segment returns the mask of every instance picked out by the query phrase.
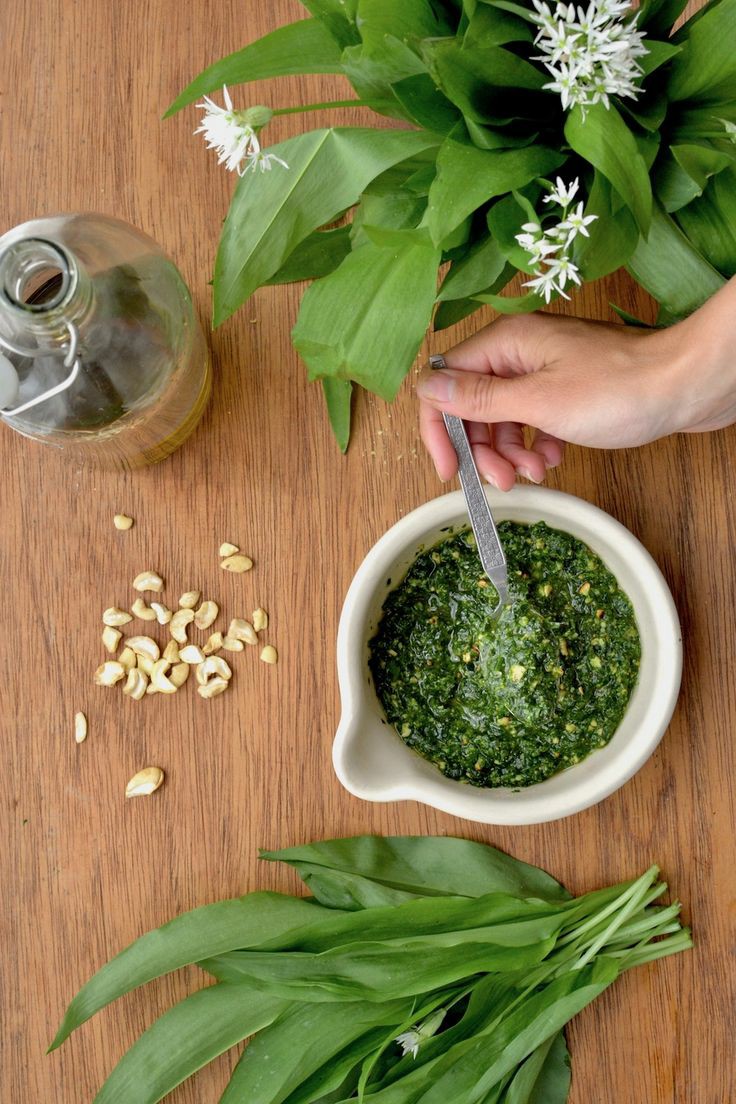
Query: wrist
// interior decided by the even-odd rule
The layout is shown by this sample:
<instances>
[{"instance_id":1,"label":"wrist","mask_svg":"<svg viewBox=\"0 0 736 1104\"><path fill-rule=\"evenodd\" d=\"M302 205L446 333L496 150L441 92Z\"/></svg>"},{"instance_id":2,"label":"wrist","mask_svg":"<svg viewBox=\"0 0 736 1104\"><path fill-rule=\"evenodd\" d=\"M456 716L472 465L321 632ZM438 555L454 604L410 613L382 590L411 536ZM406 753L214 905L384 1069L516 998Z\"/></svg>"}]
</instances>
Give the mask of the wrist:
<instances>
[{"instance_id":1,"label":"wrist","mask_svg":"<svg viewBox=\"0 0 736 1104\"><path fill-rule=\"evenodd\" d=\"M649 335L655 372L662 399L673 423L667 432L700 431L724 427L736 421L736 280L732 280L698 310L682 322Z\"/></svg>"}]
</instances>

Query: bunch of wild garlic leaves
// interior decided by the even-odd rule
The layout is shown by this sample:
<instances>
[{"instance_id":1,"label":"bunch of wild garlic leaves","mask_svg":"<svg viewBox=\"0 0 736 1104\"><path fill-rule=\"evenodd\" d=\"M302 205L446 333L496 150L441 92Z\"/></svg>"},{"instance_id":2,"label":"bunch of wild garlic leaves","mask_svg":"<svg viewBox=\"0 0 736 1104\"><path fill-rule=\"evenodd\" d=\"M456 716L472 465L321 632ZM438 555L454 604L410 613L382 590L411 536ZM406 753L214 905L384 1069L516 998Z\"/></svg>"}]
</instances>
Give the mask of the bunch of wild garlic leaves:
<instances>
[{"instance_id":1,"label":"bunch of wild garlic leaves","mask_svg":"<svg viewBox=\"0 0 736 1104\"><path fill-rule=\"evenodd\" d=\"M153 1104L213 1058L250 1036L220 1104L344 1104L359 1099L371 1104L516 1104L540 1100L561 1104L567 1099L571 1071L563 1031L565 1024L627 969L690 947L689 932L678 923L679 905L654 905L665 889L654 866L637 879L574 898L548 874L485 845L455 838L363 836L262 853L264 858L293 865L313 895L307 899L260 891L197 909L140 938L100 970L71 1002L52 1048L112 1000L167 972L195 962L217 982L191 995L160 1017L122 1058L94 1100L99 1104Z\"/></svg>"},{"instance_id":2,"label":"bunch of wild garlic leaves","mask_svg":"<svg viewBox=\"0 0 736 1104\"><path fill-rule=\"evenodd\" d=\"M736 0L711 0L674 32L687 0L644 0L636 11L627 0L400 0L302 0L310 16L279 28L209 67L174 101L170 113L198 101L205 114L199 129L225 166L241 174L222 233L214 274L214 323L224 322L263 284L314 279L303 298L293 340L313 379L322 379L333 428L343 449L347 446L353 383L391 400L409 370L429 324L440 330L487 304L504 313L529 311L623 266L659 301L664 324L691 312L736 272ZM355 96L329 104L285 106L235 105L226 86L304 73L343 75ZM272 116L347 103L399 120L404 129L342 125L311 130L264 149L264 130ZM557 237L547 232L567 220L545 202L575 186L578 232ZM521 295L500 294L519 271L525 276Z\"/></svg>"}]
</instances>

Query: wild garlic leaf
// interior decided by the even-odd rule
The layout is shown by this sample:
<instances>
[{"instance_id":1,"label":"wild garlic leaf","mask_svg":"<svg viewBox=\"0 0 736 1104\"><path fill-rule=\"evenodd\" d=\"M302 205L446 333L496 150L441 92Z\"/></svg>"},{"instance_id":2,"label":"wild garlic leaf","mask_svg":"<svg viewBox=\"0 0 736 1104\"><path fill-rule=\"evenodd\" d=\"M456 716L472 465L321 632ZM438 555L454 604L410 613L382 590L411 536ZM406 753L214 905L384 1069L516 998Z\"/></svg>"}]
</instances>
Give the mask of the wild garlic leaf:
<instances>
[{"instance_id":1,"label":"wild garlic leaf","mask_svg":"<svg viewBox=\"0 0 736 1104\"><path fill-rule=\"evenodd\" d=\"M360 37L356 24L358 0L302 0L304 7L315 17L322 22L341 49L360 41Z\"/></svg>"},{"instance_id":2,"label":"wild garlic leaf","mask_svg":"<svg viewBox=\"0 0 736 1104\"><path fill-rule=\"evenodd\" d=\"M563 154L541 146L529 147L513 150L480 150L447 138L441 146L437 158L437 176L429 191L427 222L433 240L440 243L469 215L489 200L524 186L537 177L549 174L561 165L565 158Z\"/></svg>"},{"instance_id":3,"label":"wild garlic leaf","mask_svg":"<svg viewBox=\"0 0 736 1104\"><path fill-rule=\"evenodd\" d=\"M442 284L437 297L440 301L464 298L485 290L499 277L506 264L506 258L499 248L497 242L490 236L486 236L472 246L461 260L452 264Z\"/></svg>"},{"instance_id":4,"label":"wild garlic leaf","mask_svg":"<svg viewBox=\"0 0 736 1104\"><path fill-rule=\"evenodd\" d=\"M607 110L601 102L584 110L578 105L568 113L565 125L565 136L572 149L606 177L633 213L642 235L646 236L651 221L652 199L651 184L648 171L633 134L613 105Z\"/></svg>"},{"instance_id":5,"label":"wild garlic leaf","mask_svg":"<svg viewBox=\"0 0 736 1104\"><path fill-rule=\"evenodd\" d=\"M276 851L261 851L261 857L270 861L283 861L295 867L299 874L301 863L311 864L309 888L319 900L319 888L314 869L319 867L356 875L392 889L420 896L458 896L477 897L496 892L557 902L569 900L570 896L564 888L543 870L516 859L490 846L455 837L391 836L385 837L366 835L342 839L322 841Z\"/></svg>"},{"instance_id":6,"label":"wild garlic leaf","mask_svg":"<svg viewBox=\"0 0 736 1104\"><path fill-rule=\"evenodd\" d=\"M327 407L330 424L339 447L343 453L347 450L350 435L353 385L350 381L331 378L326 378L321 380L324 398Z\"/></svg>"},{"instance_id":7,"label":"wild garlic leaf","mask_svg":"<svg viewBox=\"0 0 736 1104\"><path fill-rule=\"evenodd\" d=\"M275 285L319 278L334 270L341 262L350 250L350 226L346 225L332 229L314 231L295 248L278 271L265 284Z\"/></svg>"},{"instance_id":8,"label":"wild garlic leaf","mask_svg":"<svg viewBox=\"0 0 736 1104\"><path fill-rule=\"evenodd\" d=\"M627 267L636 280L675 317L684 317L696 309L725 283L725 279L698 251L670 216L655 202L648 238L641 237Z\"/></svg>"},{"instance_id":9,"label":"wild garlic leaf","mask_svg":"<svg viewBox=\"0 0 736 1104\"><path fill-rule=\"evenodd\" d=\"M398 946L377 942L362 942L317 954L289 952L232 951L203 961L200 966L219 980L238 985L253 985L261 991L286 999L314 1002L363 1000L379 1002L422 993L449 985L480 972L510 972L529 968L539 963L551 950L555 941L553 937L527 946L511 947L471 943L432 947L430 955L425 942L408 940Z\"/></svg>"},{"instance_id":10,"label":"wild garlic leaf","mask_svg":"<svg viewBox=\"0 0 736 1104\"><path fill-rule=\"evenodd\" d=\"M272 152L287 162L289 170L265 173L250 173L239 181L223 228L215 267L214 288L214 325L220 325L259 287L272 277L305 238L355 203L368 183L389 167L437 144L439 139L418 131L375 130L369 128L335 128L307 132L272 147Z\"/></svg>"},{"instance_id":11,"label":"wild garlic leaf","mask_svg":"<svg viewBox=\"0 0 736 1104\"><path fill-rule=\"evenodd\" d=\"M118 1063L95 1098L94 1104L155 1104L184 1080L225 1051L273 1022L289 1008L289 1002L241 987L214 985L191 995L169 1009L143 1033Z\"/></svg>"},{"instance_id":12,"label":"wild garlic leaf","mask_svg":"<svg viewBox=\"0 0 736 1104\"><path fill-rule=\"evenodd\" d=\"M368 235L370 240L353 250L333 273L311 285L304 295L293 335L294 346L305 361L311 379L330 377L353 380L389 401L394 398L402 381L410 369L431 318L434 302L440 253L424 230L383 230L374 226Z\"/></svg>"},{"instance_id":13,"label":"wild garlic leaf","mask_svg":"<svg viewBox=\"0 0 736 1104\"><path fill-rule=\"evenodd\" d=\"M677 101L705 100L716 104L719 100L733 101L736 95L736 0L719 0L698 11L674 36L674 42L685 47L672 63L671 75L666 89L669 99Z\"/></svg>"},{"instance_id":14,"label":"wild garlic leaf","mask_svg":"<svg viewBox=\"0 0 736 1104\"><path fill-rule=\"evenodd\" d=\"M360 1036L304 1080L285 1100L284 1104L331 1104L355 1092L363 1063L382 1043L385 1036L385 1028L376 1028ZM237 1097L232 1100L232 1104L240 1104Z\"/></svg>"},{"instance_id":15,"label":"wild garlic leaf","mask_svg":"<svg viewBox=\"0 0 736 1104\"><path fill-rule=\"evenodd\" d=\"M398 1027L411 1013L413 999L375 1005L365 1002L334 1004L294 1004L283 1016L261 1031L245 1050L221 1102L227 1104L246 1101L250 1104L281 1104L308 1079L313 1077L346 1048L377 1028ZM303 1040L302 1045L295 1045L295 1040Z\"/></svg>"},{"instance_id":16,"label":"wild garlic leaf","mask_svg":"<svg viewBox=\"0 0 736 1104\"><path fill-rule=\"evenodd\" d=\"M571 1079L569 1056L564 1035L561 1030L557 1035L552 1036L538 1047L522 1064L507 1089L503 1104L563 1104L567 1101Z\"/></svg>"},{"instance_id":17,"label":"wild garlic leaf","mask_svg":"<svg viewBox=\"0 0 736 1104\"><path fill-rule=\"evenodd\" d=\"M687 6L687 0L644 0L640 7L637 22L637 27L646 31L648 35L668 35L672 27Z\"/></svg>"},{"instance_id":18,"label":"wild garlic leaf","mask_svg":"<svg viewBox=\"0 0 736 1104\"><path fill-rule=\"evenodd\" d=\"M495 1085L510 1073L550 1036L558 1033L568 1021L612 983L618 975L618 967L614 960L603 958L580 970L567 972L521 1002L496 1025L450 1048L433 1066L431 1081L425 1092L412 1098L419 1104L447 1104L448 1100L462 1100L464 1104L480 1104ZM395 1094L402 1082L397 1082L387 1090L366 1096L366 1104L397 1104L401 1097Z\"/></svg>"},{"instance_id":19,"label":"wild garlic leaf","mask_svg":"<svg viewBox=\"0 0 736 1104\"><path fill-rule=\"evenodd\" d=\"M537 898L525 899L506 893L491 893L478 898L437 896L414 898L400 904L332 914L329 910L319 909L315 923L292 929L260 944L259 949L265 951L307 951L317 953L360 941L426 941L427 945L450 945L454 943L480 941L501 945L524 945L554 933L578 905L573 902L548 902Z\"/></svg>"},{"instance_id":20,"label":"wild garlic leaf","mask_svg":"<svg viewBox=\"0 0 736 1104\"><path fill-rule=\"evenodd\" d=\"M736 168L733 164L716 175L709 181L702 194L677 212L676 219L692 244L720 274L728 278L736 274Z\"/></svg>"},{"instance_id":21,"label":"wild garlic leaf","mask_svg":"<svg viewBox=\"0 0 736 1104\"><path fill-rule=\"evenodd\" d=\"M579 267L585 279L594 280L616 270L628 262L639 240L639 232L630 209L622 204L614 211L612 188L605 176L596 169L585 210L585 215L594 214L599 216L589 227L589 237L578 235L574 250L574 261Z\"/></svg>"},{"instance_id":22,"label":"wild garlic leaf","mask_svg":"<svg viewBox=\"0 0 736 1104\"><path fill-rule=\"evenodd\" d=\"M392 33L375 36L366 35L363 42L344 51L342 57L342 69L361 101L378 113L400 118L408 118L407 114L394 93L393 86L401 80L426 73L426 66L416 52Z\"/></svg>"},{"instance_id":23,"label":"wild garlic leaf","mask_svg":"<svg viewBox=\"0 0 736 1104\"><path fill-rule=\"evenodd\" d=\"M310 923L325 911L313 902L268 892L258 892L195 909L142 936L105 965L83 987L69 1005L60 1028L50 1048L55 1049L79 1026L112 1001L153 979L209 956L240 947L255 946L284 932Z\"/></svg>"},{"instance_id":24,"label":"wild garlic leaf","mask_svg":"<svg viewBox=\"0 0 736 1104\"><path fill-rule=\"evenodd\" d=\"M241 49L216 62L203 71L174 101L165 114L167 118L208 93L221 91L223 85L231 86L262 79L286 75L312 73L337 73L341 71L341 51L334 38L318 19L304 19L280 27Z\"/></svg>"}]
</instances>

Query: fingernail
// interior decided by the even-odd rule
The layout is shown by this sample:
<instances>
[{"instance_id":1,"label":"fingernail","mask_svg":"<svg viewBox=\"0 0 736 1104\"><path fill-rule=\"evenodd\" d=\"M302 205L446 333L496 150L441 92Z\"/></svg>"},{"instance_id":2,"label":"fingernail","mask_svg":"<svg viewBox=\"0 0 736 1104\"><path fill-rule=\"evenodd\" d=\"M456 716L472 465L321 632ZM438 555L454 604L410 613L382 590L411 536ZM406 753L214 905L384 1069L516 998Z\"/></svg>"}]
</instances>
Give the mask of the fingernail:
<instances>
[{"instance_id":1,"label":"fingernail","mask_svg":"<svg viewBox=\"0 0 736 1104\"><path fill-rule=\"evenodd\" d=\"M451 400L455 382L453 378L442 371L434 371L419 379L417 383L417 393L422 398L439 402L447 402Z\"/></svg>"},{"instance_id":2,"label":"fingernail","mask_svg":"<svg viewBox=\"0 0 736 1104\"><path fill-rule=\"evenodd\" d=\"M448 481L441 473L437 465L435 463L435 470L438 477L442 484L446 484Z\"/></svg>"},{"instance_id":3,"label":"fingernail","mask_svg":"<svg viewBox=\"0 0 736 1104\"><path fill-rule=\"evenodd\" d=\"M529 469L521 467L517 469L519 475L526 479L535 484L540 484L543 480L537 478L533 475Z\"/></svg>"},{"instance_id":4,"label":"fingernail","mask_svg":"<svg viewBox=\"0 0 736 1104\"><path fill-rule=\"evenodd\" d=\"M496 489L500 489L496 480L491 474L484 473L484 479L492 486Z\"/></svg>"}]
</instances>

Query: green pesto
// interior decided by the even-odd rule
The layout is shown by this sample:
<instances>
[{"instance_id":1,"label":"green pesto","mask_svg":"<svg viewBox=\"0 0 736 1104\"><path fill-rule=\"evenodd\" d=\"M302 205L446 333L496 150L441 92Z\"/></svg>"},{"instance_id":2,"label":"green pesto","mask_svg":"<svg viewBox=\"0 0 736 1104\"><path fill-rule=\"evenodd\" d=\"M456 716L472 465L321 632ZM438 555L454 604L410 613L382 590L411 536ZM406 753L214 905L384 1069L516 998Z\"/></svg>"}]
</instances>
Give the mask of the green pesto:
<instances>
[{"instance_id":1,"label":"green pesto","mask_svg":"<svg viewBox=\"0 0 736 1104\"><path fill-rule=\"evenodd\" d=\"M464 528L419 555L401 583L387 597L376 636L371 642L370 669L387 718L407 745L451 778L478 786L516 788L536 783L577 762L609 741L620 723L639 673L640 642L632 605L600 558L579 540L542 522L531 525L503 521L498 527L508 562L512 604L495 619L491 616L497 595L480 567L473 534Z\"/></svg>"}]
</instances>

